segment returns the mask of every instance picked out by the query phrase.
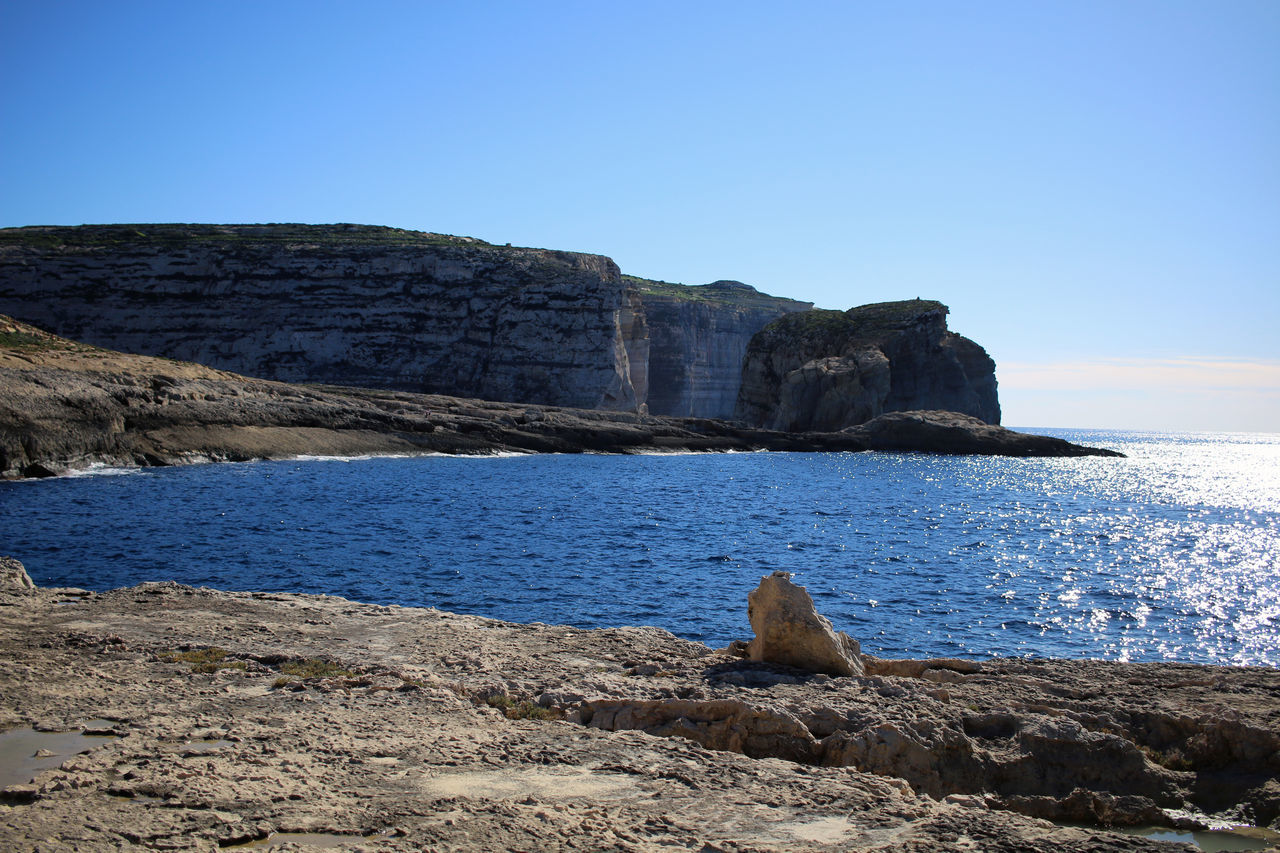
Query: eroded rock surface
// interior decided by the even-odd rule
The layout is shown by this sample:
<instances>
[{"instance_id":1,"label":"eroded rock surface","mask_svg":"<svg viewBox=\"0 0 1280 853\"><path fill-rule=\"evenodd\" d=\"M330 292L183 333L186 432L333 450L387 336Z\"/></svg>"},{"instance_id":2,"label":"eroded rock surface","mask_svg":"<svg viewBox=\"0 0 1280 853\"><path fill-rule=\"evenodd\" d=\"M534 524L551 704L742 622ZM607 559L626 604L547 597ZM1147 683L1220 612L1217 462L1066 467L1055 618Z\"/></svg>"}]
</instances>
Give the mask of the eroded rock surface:
<instances>
[{"instance_id":1,"label":"eroded rock surface","mask_svg":"<svg viewBox=\"0 0 1280 853\"><path fill-rule=\"evenodd\" d=\"M806 589L791 582L789 572L775 571L771 575L763 577L758 587L748 595L748 618L755 635L748 645L748 655L753 660L785 665L808 671L846 676L862 674L863 670L859 644L843 632L836 632L830 622L818 612Z\"/></svg>"},{"instance_id":2,"label":"eroded rock surface","mask_svg":"<svg viewBox=\"0 0 1280 853\"><path fill-rule=\"evenodd\" d=\"M0 804L0 848L15 851L126 850L213 850L281 832L327 832L350 837L341 849L376 851L523 849L804 851L833 850L1152 851L1178 848L1099 829L1060 827L1022 814L1104 822L1173 821L1172 809L1215 810L1262 825L1276 821L1280 678L1276 670L1088 661L868 662L868 672L903 672L832 678L710 650L653 628L592 629L508 623L420 608L387 607L318 596L213 591L164 583L94 594L74 589L0 593L0 728L93 729L116 737L4 791Z\"/></svg>"},{"instance_id":3,"label":"eroded rock surface","mask_svg":"<svg viewBox=\"0 0 1280 853\"><path fill-rule=\"evenodd\" d=\"M747 424L786 431L839 430L862 423L884 413L917 410L947 410L969 415L996 425L1000 420L994 362L978 344L946 329L947 307L939 302L920 299L860 306L843 312L820 310L784 316L763 329L750 341L735 415Z\"/></svg>"},{"instance_id":4,"label":"eroded rock surface","mask_svg":"<svg viewBox=\"0 0 1280 853\"><path fill-rule=\"evenodd\" d=\"M0 231L0 311L84 342L125 351L191 361L259 378L291 382L316 382L528 403L636 411L644 405L648 335L635 289L624 283L614 261L599 255L494 245L470 238L360 225L164 225L11 228Z\"/></svg>"},{"instance_id":5,"label":"eroded rock surface","mask_svg":"<svg viewBox=\"0 0 1280 853\"><path fill-rule=\"evenodd\" d=\"M35 585L21 562L13 558L5 556L0 556L0 589L22 591L34 589Z\"/></svg>"},{"instance_id":6,"label":"eroded rock surface","mask_svg":"<svg viewBox=\"0 0 1280 853\"><path fill-rule=\"evenodd\" d=\"M1022 433L984 422L980 418L951 411L926 411L887 412L867 422L845 429L845 434L856 438L870 450L890 451L928 452L946 454L981 454L1023 456L1122 455L1115 451L1093 448L1085 450L1061 438Z\"/></svg>"}]
</instances>

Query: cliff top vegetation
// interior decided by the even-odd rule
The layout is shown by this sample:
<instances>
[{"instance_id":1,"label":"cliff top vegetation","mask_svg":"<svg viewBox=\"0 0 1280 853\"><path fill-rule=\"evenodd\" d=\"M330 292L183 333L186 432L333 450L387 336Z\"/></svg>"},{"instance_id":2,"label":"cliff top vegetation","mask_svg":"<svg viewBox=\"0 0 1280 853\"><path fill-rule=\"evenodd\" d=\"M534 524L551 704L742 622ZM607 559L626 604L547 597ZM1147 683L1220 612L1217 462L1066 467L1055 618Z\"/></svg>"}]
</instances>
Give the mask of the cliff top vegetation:
<instances>
[{"instance_id":1,"label":"cliff top vegetation","mask_svg":"<svg viewBox=\"0 0 1280 853\"><path fill-rule=\"evenodd\" d=\"M539 277L556 277L568 270L590 270L607 278L618 275L616 264L606 257L584 253L496 244L475 238L380 226L352 224L212 224L156 223L148 224L105 224L70 226L34 226L0 229L0 254L13 256L122 257L133 255L184 257L184 251L208 252L244 260L268 260L282 253L366 260L382 254L420 250L472 257L486 264L508 264L536 272Z\"/></svg>"},{"instance_id":2,"label":"cliff top vegetation","mask_svg":"<svg viewBox=\"0 0 1280 853\"><path fill-rule=\"evenodd\" d=\"M702 285L688 285L644 278L623 274L623 280L643 294L686 301L722 305L747 305L763 303L791 303L800 306L813 304L784 297L771 296L741 282L724 280Z\"/></svg>"},{"instance_id":3,"label":"cliff top vegetation","mask_svg":"<svg viewBox=\"0 0 1280 853\"><path fill-rule=\"evenodd\" d=\"M253 224L235 225L168 223L64 226L34 226L0 229L0 246L25 247L36 249L123 248L130 246L156 246L169 248L196 243L238 244L265 243L342 247L353 246L471 246L503 249L511 246L497 246L477 238L461 237L382 226L346 224L317 225L301 224Z\"/></svg>"},{"instance_id":4,"label":"cliff top vegetation","mask_svg":"<svg viewBox=\"0 0 1280 853\"><path fill-rule=\"evenodd\" d=\"M383 249L445 248L507 253L526 262L576 266L587 254L490 243L477 238L374 225L273 223L259 224L140 223L136 224L94 224L74 226L31 226L0 229L0 249L27 250L36 252L171 251L200 246L252 252L265 248L278 247L302 250L345 251L356 254ZM702 285L687 285L624 275L622 280L646 295L707 304L743 306L789 304L799 308L811 307L811 303L767 294L741 282L724 280Z\"/></svg>"},{"instance_id":5,"label":"cliff top vegetation","mask_svg":"<svg viewBox=\"0 0 1280 853\"><path fill-rule=\"evenodd\" d=\"M845 311L818 309L785 315L771 323L757 334L758 341L770 347L783 343L802 345L821 344L828 347L839 344L874 342L892 333L909 327L928 315L950 312L942 302L918 299L876 303L855 307Z\"/></svg>"},{"instance_id":6,"label":"cliff top vegetation","mask_svg":"<svg viewBox=\"0 0 1280 853\"><path fill-rule=\"evenodd\" d=\"M97 348L70 341L19 321L4 314L0 314L0 352L28 353L42 351L69 350L90 351Z\"/></svg>"}]
</instances>

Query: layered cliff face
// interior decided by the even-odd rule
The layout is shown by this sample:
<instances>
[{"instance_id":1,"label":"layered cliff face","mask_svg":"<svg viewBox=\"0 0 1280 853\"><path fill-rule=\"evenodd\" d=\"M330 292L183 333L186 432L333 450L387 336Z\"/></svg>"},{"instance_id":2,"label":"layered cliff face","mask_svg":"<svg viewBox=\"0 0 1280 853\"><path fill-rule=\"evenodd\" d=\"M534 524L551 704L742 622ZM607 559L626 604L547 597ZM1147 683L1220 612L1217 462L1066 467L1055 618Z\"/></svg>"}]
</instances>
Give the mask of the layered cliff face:
<instances>
[{"instance_id":1,"label":"layered cliff face","mask_svg":"<svg viewBox=\"0 0 1280 853\"><path fill-rule=\"evenodd\" d=\"M938 303L892 303L902 310L808 311L812 304L768 296L736 281L689 287L621 275L613 261L603 256L495 245L469 238L359 225L123 225L0 229L0 311L94 346L195 362L263 379L368 387L525 403L680 416L731 418L789 431L838 429L891 410L952 409L996 423L999 417L992 363L980 346L945 330L946 308Z\"/></svg>"},{"instance_id":2,"label":"layered cliff face","mask_svg":"<svg viewBox=\"0 0 1280 853\"><path fill-rule=\"evenodd\" d=\"M0 310L72 338L116 349L198 362L260 378L384 388L518 402L705 417L731 417L740 382L742 360L751 336L779 316L811 304L768 296L735 281L692 287L623 276L611 260L601 256L493 245L477 240L370 226L256 226L142 225L0 229Z\"/></svg>"},{"instance_id":3,"label":"layered cliff face","mask_svg":"<svg viewBox=\"0 0 1280 853\"><path fill-rule=\"evenodd\" d=\"M994 424L1000 420L993 361L979 345L946 329L947 306L926 299L861 306L845 312L818 310L782 317L753 337L744 363L735 416L751 425L788 431L837 430L862 423L885 412L916 410L947 410L966 414Z\"/></svg>"},{"instance_id":4,"label":"layered cliff face","mask_svg":"<svg viewBox=\"0 0 1280 853\"><path fill-rule=\"evenodd\" d=\"M625 277L634 282L641 295L649 332L649 411L655 414L729 419L733 416L742 375L742 363L752 336L778 317L811 308L813 304L769 296L739 282L723 281L692 287Z\"/></svg>"},{"instance_id":5,"label":"layered cliff face","mask_svg":"<svg viewBox=\"0 0 1280 853\"><path fill-rule=\"evenodd\" d=\"M368 226L232 226L146 225L0 230L0 311L89 343L127 351L188 360L267 379L366 386L524 402L635 411L643 406L647 391L648 334L638 297L609 258L594 255L496 246L472 239Z\"/></svg>"}]
</instances>

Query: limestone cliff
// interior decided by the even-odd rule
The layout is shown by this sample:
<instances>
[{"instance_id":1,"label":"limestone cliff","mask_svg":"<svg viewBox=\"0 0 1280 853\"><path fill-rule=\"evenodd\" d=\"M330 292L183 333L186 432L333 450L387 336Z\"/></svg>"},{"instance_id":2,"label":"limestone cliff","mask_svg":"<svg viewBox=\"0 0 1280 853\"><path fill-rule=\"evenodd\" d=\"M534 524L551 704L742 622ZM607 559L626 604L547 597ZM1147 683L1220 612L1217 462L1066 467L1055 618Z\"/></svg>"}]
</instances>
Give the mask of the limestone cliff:
<instances>
[{"instance_id":1,"label":"limestone cliff","mask_svg":"<svg viewBox=\"0 0 1280 853\"><path fill-rule=\"evenodd\" d=\"M268 380L329 383L530 403L703 417L730 417L737 397L742 359L751 336L777 317L811 304L768 296L736 281L689 287L620 275L614 262L603 256L493 245L475 239L371 226L122 225L0 229L0 311L77 340L114 349L192 361Z\"/></svg>"},{"instance_id":2,"label":"limestone cliff","mask_svg":"<svg viewBox=\"0 0 1280 853\"><path fill-rule=\"evenodd\" d=\"M819 310L787 315L770 324L752 339L745 359L736 410L737 417L750 425L787 431L837 430L856 425L887 412L914 410L947 410L970 415L992 424L1000 422L993 361L979 345L946 329L947 306L927 299L865 305L846 312Z\"/></svg>"},{"instance_id":3,"label":"limestone cliff","mask_svg":"<svg viewBox=\"0 0 1280 853\"><path fill-rule=\"evenodd\" d=\"M723 281L691 287L623 276L637 286L643 303L649 333L648 408L652 414L718 418L733 417L747 346L753 335L772 321L788 313L810 309L813 304L766 295L741 282Z\"/></svg>"},{"instance_id":4,"label":"limestone cliff","mask_svg":"<svg viewBox=\"0 0 1280 853\"><path fill-rule=\"evenodd\" d=\"M372 226L271 226L142 225L0 230L0 310L70 338L120 350L187 360L266 379L352 385L503 400L634 411L643 407L647 384L647 331L636 293L610 259L596 255L492 245L479 240Z\"/></svg>"},{"instance_id":5,"label":"limestone cliff","mask_svg":"<svg viewBox=\"0 0 1280 853\"><path fill-rule=\"evenodd\" d=\"M624 276L611 259L597 255L495 245L471 238L362 225L98 225L0 229L0 312L90 345L193 362L267 380L335 384L512 402L706 418L744 417L748 422L791 431L839 429L882 412L917 408L954 410L998 422L993 366L980 346L945 330L945 305L907 302L906 314L813 312L809 303L765 295L742 283L725 281L693 287ZM752 336L781 317L785 323L763 336L743 370Z\"/></svg>"}]
</instances>

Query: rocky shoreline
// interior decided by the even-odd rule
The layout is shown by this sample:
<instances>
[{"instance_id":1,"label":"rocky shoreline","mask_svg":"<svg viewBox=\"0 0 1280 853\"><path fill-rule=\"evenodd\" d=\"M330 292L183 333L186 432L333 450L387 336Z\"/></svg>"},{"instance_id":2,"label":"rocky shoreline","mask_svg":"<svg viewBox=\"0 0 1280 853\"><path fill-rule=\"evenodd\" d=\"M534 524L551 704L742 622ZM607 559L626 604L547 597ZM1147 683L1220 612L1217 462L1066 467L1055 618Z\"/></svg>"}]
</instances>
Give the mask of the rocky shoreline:
<instances>
[{"instance_id":1,"label":"rocky shoreline","mask_svg":"<svg viewBox=\"0 0 1280 853\"><path fill-rule=\"evenodd\" d=\"M751 428L715 419L659 417L626 412L503 403L396 391L283 383L249 378L187 362L120 353L69 341L0 315L0 478L50 476L95 464L141 466L315 455L642 452L791 450L796 451L906 450L1022 456L1118 456L1114 451L1079 446L1056 438L1019 433L950 412L897 412L839 432L782 432Z\"/></svg>"},{"instance_id":2,"label":"rocky shoreline","mask_svg":"<svg viewBox=\"0 0 1280 853\"><path fill-rule=\"evenodd\" d=\"M716 651L655 628L585 629L509 623L429 609L363 604L326 596L219 591L162 583L100 593L28 587L17 561L7 561L7 586L0 594L0 729L84 730L103 736L90 752L65 758L0 794L0 846L7 850L205 850L254 842L335 844L346 850L984 850L1075 851L1187 849L1102 828L1130 824L1195 825L1206 817L1280 828L1280 673L1272 669L1058 660L892 661L863 658L861 674L835 677L750 658L745 646Z\"/></svg>"}]
</instances>

